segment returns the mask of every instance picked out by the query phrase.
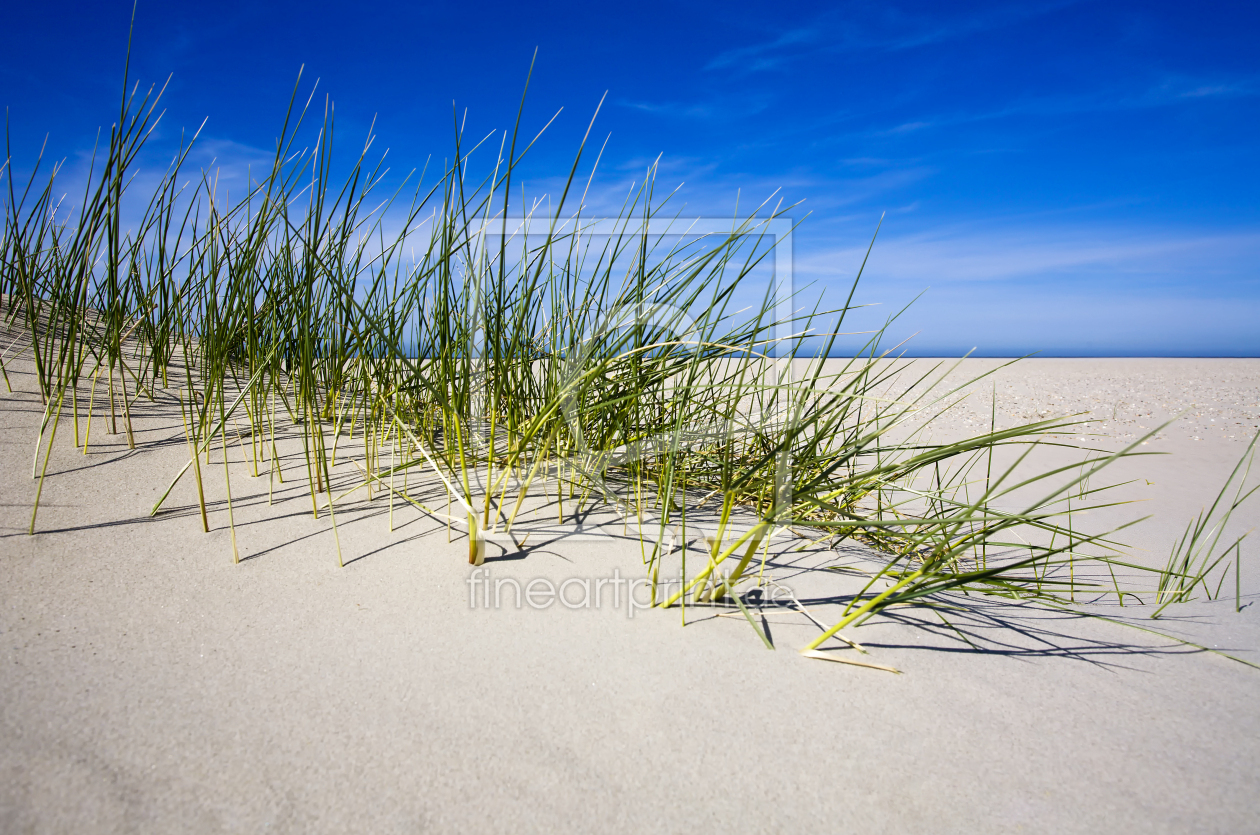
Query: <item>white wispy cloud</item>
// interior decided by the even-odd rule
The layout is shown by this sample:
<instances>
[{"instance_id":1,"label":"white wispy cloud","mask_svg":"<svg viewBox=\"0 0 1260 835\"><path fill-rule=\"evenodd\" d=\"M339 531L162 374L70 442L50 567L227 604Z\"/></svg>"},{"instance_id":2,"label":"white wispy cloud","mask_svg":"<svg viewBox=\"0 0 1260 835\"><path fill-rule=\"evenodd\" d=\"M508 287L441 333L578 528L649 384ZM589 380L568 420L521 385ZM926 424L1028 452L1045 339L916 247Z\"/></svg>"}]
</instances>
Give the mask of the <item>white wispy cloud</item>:
<instances>
[{"instance_id":1,"label":"white wispy cloud","mask_svg":"<svg viewBox=\"0 0 1260 835\"><path fill-rule=\"evenodd\" d=\"M685 102L667 101L656 102L621 99L616 102L618 106L645 113L672 118L699 120L734 120L753 116L765 110L771 103L771 98L764 94L743 94L745 95L714 98L690 103Z\"/></svg>"},{"instance_id":2,"label":"white wispy cloud","mask_svg":"<svg viewBox=\"0 0 1260 835\"><path fill-rule=\"evenodd\" d=\"M877 329L906 306L886 336L888 346L910 337L905 349L917 355L958 356L976 346L982 355L1015 356L1036 351L1067 355L1253 355L1260 347L1255 321L1260 314L1260 227L1217 231L1183 227L1100 227L1083 224L1032 223L989 228L949 226L912 234L881 234L869 258L855 301L866 306L845 318L846 329ZM866 253L868 229L843 244L810 241L807 230L797 236L794 264L795 286L821 288L825 307L842 301ZM845 342L839 350L858 347Z\"/></svg>"},{"instance_id":3,"label":"white wispy cloud","mask_svg":"<svg viewBox=\"0 0 1260 835\"><path fill-rule=\"evenodd\" d=\"M1233 98L1253 96L1260 92L1260 79L1254 76L1200 76L1170 75L1150 87L1145 94L1137 99L1135 106L1156 106L1186 100L1221 98Z\"/></svg>"},{"instance_id":4,"label":"white wispy cloud","mask_svg":"<svg viewBox=\"0 0 1260 835\"><path fill-rule=\"evenodd\" d=\"M1056 117L1087 113L1098 113L1186 106L1212 99L1249 97L1260 94L1260 79L1252 76L1240 76L1227 78L1178 75L1162 77L1156 80L1144 79L1091 91L1037 96L1021 96L999 107L984 110L926 114L899 121L890 126L863 131L831 135L831 141L863 137L887 137L1023 116Z\"/></svg>"},{"instance_id":5,"label":"white wispy cloud","mask_svg":"<svg viewBox=\"0 0 1260 835\"><path fill-rule=\"evenodd\" d=\"M1079 276L1103 277L1117 283L1148 281L1161 284L1202 283L1205 288L1224 278L1260 283L1260 228L1215 232L1181 228L1099 228L1092 226L1034 226L984 229L945 227L910 235L885 235L877 242L868 269L879 278L927 286L964 282L995 282ZM812 247L799 255L794 266L798 274L812 278L852 276L866 251L865 242L853 241L850 245Z\"/></svg>"},{"instance_id":6,"label":"white wispy cloud","mask_svg":"<svg viewBox=\"0 0 1260 835\"><path fill-rule=\"evenodd\" d=\"M909 14L884 4L851 3L818 17L809 25L788 30L768 40L720 52L704 66L706 70L733 69L745 74L779 68L790 62L821 53L851 53L906 50L943 42L1004 27L1053 12L1074 4L1078 0L1061 0L1047 3L1010 3L976 13L947 16L933 16Z\"/></svg>"},{"instance_id":7,"label":"white wispy cloud","mask_svg":"<svg viewBox=\"0 0 1260 835\"><path fill-rule=\"evenodd\" d=\"M705 69L711 70L737 66L744 70L755 71L774 68L789 57L786 50L819 40L823 31L818 28L799 28L781 34L772 40L726 51L715 57L706 64Z\"/></svg>"}]
</instances>

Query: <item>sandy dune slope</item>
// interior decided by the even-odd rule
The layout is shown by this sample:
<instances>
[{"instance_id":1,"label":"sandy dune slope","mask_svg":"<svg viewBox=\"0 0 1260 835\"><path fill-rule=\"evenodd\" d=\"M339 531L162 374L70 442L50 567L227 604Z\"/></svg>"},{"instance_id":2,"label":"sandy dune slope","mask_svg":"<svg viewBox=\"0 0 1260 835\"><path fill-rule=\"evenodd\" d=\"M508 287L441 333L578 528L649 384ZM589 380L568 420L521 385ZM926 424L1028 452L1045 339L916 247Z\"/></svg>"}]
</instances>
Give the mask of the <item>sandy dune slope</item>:
<instances>
[{"instance_id":1,"label":"sandy dune slope","mask_svg":"<svg viewBox=\"0 0 1260 835\"><path fill-rule=\"evenodd\" d=\"M934 611L910 609L854 631L876 662L901 669L902 675L800 658L796 652L818 629L790 609L764 615L776 651L767 650L735 609L689 610L685 629L678 611L642 611L605 595L597 606L487 607L470 590L466 545L413 509L396 508L392 533L385 501L350 500L338 514L347 566L339 570L326 517L316 522L296 470L268 507L268 484L234 463L233 501L243 563L231 562L221 480L208 479L211 533L202 533L190 482L177 486L168 511L151 520L147 510L187 458L176 409L138 418L136 451L96 427L86 457L63 444L53 456L35 536L26 535L34 489L30 462L41 411L30 373L10 370L15 392L0 398L0 832L347 832L504 831L1223 832L1254 832L1260 815L1260 670L1116 623L986 601L967 604L946 624ZM1083 410L1101 421L1080 436L1111 450L1187 408L1187 418L1148 441L1148 451L1173 453L1121 462L1114 480L1138 479L1122 495L1144 504L1096 514L1097 526L1150 513L1153 518L1127 533L1136 560L1157 565L1184 524L1217 490L1260 422L1260 360L1037 360L1001 372L938 426L941 433L983 430L996 412L1000 423ZM1260 554L1249 540L1241 575L1244 611L1235 613L1233 596L1188 604L1151 623L1147 606L1098 610L1260 663ZM613 537L532 543L524 553L494 549L486 567L494 580L575 579L568 600L581 599L581 582L640 576L638 545ZM825 614L836 589L808 572L809 555L782 544L771 571ZM1235 523L1244 530L1260 520L1259 500ZM994 364L976 359L955 372L961 376Z\"/></svg>"}]
</instances>

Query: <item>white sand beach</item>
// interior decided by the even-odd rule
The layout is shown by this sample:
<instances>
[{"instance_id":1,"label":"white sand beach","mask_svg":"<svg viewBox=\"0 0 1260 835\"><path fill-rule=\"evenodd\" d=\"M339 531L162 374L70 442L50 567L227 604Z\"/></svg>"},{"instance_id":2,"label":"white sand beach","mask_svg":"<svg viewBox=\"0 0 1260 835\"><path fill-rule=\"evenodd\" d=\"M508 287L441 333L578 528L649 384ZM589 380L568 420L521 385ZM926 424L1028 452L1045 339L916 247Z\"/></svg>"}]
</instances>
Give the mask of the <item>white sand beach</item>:
<instances>
[{"instance_id":1,"label":"white sand beach","mask_svg":"<svg viewBox=\"0 0 1260 835\"><path fill-rule=\"evenodd\" d=\"M30 466L42 410L30 370L15 362L9 372L14 389L0 404L0 832L590 832L594 831L1196 833L1255 831L1260 814L1260 669L1119 623L980 599L946 624L934 611L907 608L851 632L873 660L903 674L806 659L796 653L819 629L791 610L765 616L775 649L769 652L736 609L665 611L618 605L487 608L471 598L466 544L412 508L396 507L392 533L385 498L347 500L338 517L346 566L339 569L328 519L315 520L297 473L269 508L267 481L233 471L233 502L242 563L233 565L221 481L207 480L211 533L202 533L191 482L180 482L167 511L151 519L147 511L188 457L178 416L136 414L136 451L95 423L88 456L60 441L52 457L34 537L26 534L35 489ZM1121 461L1108 479L1131 482L1119 495L1142 503L1096 512L1089 523L1107 527L1146 514L1153 518L1123 533L1137 563L1162 566L1177 534L1216 493L1260 424L1260 360L1029 359L1001 371L940 422L940 433L974 432L1050 414L1089 412L1088 444L1114 451L1185 410L1142 449L1164 454ZM1232 593L1171 608L1151 622L1151 606L1097 606L1097 612L1260 663L1260 551L1251 538L1242 547L1241 613ZM635 578L643 573L638 547L626 538L530 544L524 553L492 549L486 565L493 578ZM802 596L814 594L805 551L776 560L778 574ZM1231 523L1241 532L1260 522L1260 499ZM961 377L999 362L969 359L955 373Z\"/></svg>"}]
</instances>

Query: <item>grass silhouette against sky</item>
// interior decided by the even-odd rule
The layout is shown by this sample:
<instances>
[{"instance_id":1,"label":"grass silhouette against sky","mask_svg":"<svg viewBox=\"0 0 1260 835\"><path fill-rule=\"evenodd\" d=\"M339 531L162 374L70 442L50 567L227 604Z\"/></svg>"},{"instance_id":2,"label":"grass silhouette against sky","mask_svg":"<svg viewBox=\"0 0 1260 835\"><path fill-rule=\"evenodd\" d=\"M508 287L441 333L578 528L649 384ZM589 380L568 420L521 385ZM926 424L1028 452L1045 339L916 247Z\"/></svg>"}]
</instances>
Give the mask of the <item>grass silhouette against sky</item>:
<instances>
[{"instance_id":1,"label":"grass silhouette against sky","mask_svg":"<svg viewBox=\"0 0 1260 835\"><path fill-rule=\"evenodd\" d=\"M647 5L405 4L257 3L245 8L139 3L131 74L149 84L173 75L152 161L158 169L183 130L207 121L194 164L221 167L225 181L269 157L298 68L336 102L342 148L351 153L372 126L397 174L443 158L453 134L452 99L471 135L511 127L532 52L540 50L523 128L532 132L565 107L521 176L531 194L549 193L605 91L609 93L593 134L609 139L591 205L611 209L659 154L661 186L684 183L677 205L686 215L733 214L737 190L748 207L775 191L812 213L795 237L796 280L847 289L881 213L888 214L859 292L872 327L927 288L889 335L916 334L911 353L1011 355L1041 350L1050 355L1255 355L1260 352L1260 212L1257 208L1260 72L1253 42L1260 14L1251 4L1059 3L889 4L691 4ZM9 10L0 39L0 103L8 108L15 170L28 171L47 133L49 159L66 159L65 182L85 173L97 130L114 120L131 5L112 2L68 4L55 16L30 3Z\"/></svg>"}]
</instances>

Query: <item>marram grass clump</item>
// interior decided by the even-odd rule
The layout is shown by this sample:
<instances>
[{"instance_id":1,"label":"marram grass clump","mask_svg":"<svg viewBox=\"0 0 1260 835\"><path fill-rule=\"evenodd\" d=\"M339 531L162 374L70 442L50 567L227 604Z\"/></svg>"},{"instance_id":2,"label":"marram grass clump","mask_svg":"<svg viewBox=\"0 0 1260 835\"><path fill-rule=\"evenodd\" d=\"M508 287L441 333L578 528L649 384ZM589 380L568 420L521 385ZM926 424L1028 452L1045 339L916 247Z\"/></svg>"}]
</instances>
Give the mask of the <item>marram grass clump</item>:
<instances>
[{"instance_id":1,"label":"marram grass clump","mask_svg":"<svg viewBox=\"0 0 1260 835\"><path fill-rule=\"evenodd\" d=\"M617 216L593 226L583 214L596 166L587 171L589 127L561 189L546 204L513 197L514 176L539 137L497 132L474 143L456 129L453 155L435 174L382 193L387 171L369 160L370 140L341 179L334 179L334 109L327 103L317 126L295 91L270 166L229 200L211 172L188 170L195 136L180 146L150 195L133 194L138 155L156 124L159 93L127 92L75 209L59 195L58 170L17 183L6 159L0 292L6 326L20 331L0 363L30 351L45 411L33 466L32 534L53 448L71 432L84 454L105 426L134 446L133 415L164 397L179 402L189 459L151 511L158 515L177 484L192 479L204 529L210 528L204 485L223 478L233 560L239 560L227 449L238 444L254 478L283 479L278 446L299 442L313 519L336 532L338 503L363 497L412 506L468 540L468 562L480 565L490 547L520 549L528 538L601 512L621 533L639 540L655 606L676 607L717 602L737 606L768 647L772 642L748 611L750 592L771 583L764 570L770 542L792 536L824 551L848 540L881 555L882 565L831 624L816 620L820 634L802 650L813 657L832 637L861 649L841 632L898 604L928 604L951 590L1056 605L1136 595L1115 579L1116 553L1108 532L1084 533L1068 513L1108 505L1089 478L1139 445L1046 471L994 463L994 452L1022 444L1028 451L1075 424L1071 419L1047 420L934 444L912 417L949 402L960 389L940 387L941 366L908 383L898 379L875 332L851 360L830 361L854 293L836 310L810 305L764 275L775 241L767 229L789 209L767 203L732 221L724 234L688 235L684 221L662 235L669 199L656 199L654 169L628 193ZM1221 562L1204 521L1159 576L1159 601L1185 600ZM344 463L351 446L362 451L349 484Z\"/></svg>"}]
</instances>

